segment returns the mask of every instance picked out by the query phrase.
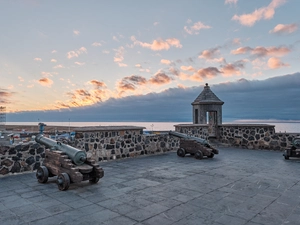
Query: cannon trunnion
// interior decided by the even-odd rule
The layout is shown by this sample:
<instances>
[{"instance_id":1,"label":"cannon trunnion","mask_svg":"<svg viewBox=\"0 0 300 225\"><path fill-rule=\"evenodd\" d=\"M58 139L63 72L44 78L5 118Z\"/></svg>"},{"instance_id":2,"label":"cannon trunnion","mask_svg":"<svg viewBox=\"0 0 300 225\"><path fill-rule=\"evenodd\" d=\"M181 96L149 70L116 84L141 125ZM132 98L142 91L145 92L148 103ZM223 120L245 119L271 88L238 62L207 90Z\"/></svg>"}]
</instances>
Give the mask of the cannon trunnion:
<instances>
[{"instance_id":1,"label":"cannon trunnion","mask_svg":"<svg viewBox=\"0 0 300 225\"><path fill-rule=\"evenodd\" d=\"M287 160L291 157L300 157L300 139L299 135L296 139L295 137L294 140L292 142L292 146L289 148L285 150L283 155L286 160Z\"/></svg>"},{"instance_id":2,"label":"cannon trunnion","mask_svg":"<svg viewBox=\"0 0 300 225\"><path fill-rule=\"evenodd\" d=\"M211 146L205 139L189 136L188 135L172 131L171 132L170 130L169 135L175 136L180 138L180 147L177 151L177 155L181 157L183 157L187 154L194 155L196 159L201 159L205 156L208 158L213 158L215 154L219 154L219 151Z\"/></svg>"},{"instance_id":3,"label":"cannon trunnion","mask_svg":"<svg viewBox=\"0 0 300 225\"><path fill-rule=\"evenodd\" d=\"M46 183L49 177L57 176L57 183L59 190L67 190L71 183L77 183L88 180L92 183L96 183L104 176L104 172L102 168L93 160L86 158L86 154L82 151L61 143L45 137L39 137L43 135L39 135L36 139L37 142L51 148L45 150L45 158L42 165L37 170L36 175L38 182L42 183ZM53 149L58 149L54 146L57 145L64 147L59 150L50 150ZM68 152L64 152L64 148L66 148ZM54 144L49 146L49 144L49 143ZM48 144L45 144L46 141Z\"/></svg>"}]
</instances>

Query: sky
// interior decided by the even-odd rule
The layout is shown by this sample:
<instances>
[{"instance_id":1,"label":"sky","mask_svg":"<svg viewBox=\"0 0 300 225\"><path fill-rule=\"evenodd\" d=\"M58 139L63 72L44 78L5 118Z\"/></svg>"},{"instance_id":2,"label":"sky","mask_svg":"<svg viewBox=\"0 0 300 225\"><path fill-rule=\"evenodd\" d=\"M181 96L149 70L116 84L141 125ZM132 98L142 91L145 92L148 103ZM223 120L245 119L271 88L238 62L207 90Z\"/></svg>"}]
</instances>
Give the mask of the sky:
<instances>
[{"instance_id":1,"label":"sky","mask_svg":"<svg viewBox=\"0 0 300 225\"><path fill-rule=\"evenodd\" d=\"M105 1L101 0L82 1L78 0L52 1L30 0L0 0L0 106L6 107L7 121L34 121L38 118L44 118L43 121L57 121L63 118L77 121L192 121L192 102L200 94L206 82L224 103L222 116L226 119L260 119L299 120L300 103L300 53L299 16L300 0L217 0L213 1L201 0L166 0L162 1L116 0Z\"/></svg>"}]
</instances>

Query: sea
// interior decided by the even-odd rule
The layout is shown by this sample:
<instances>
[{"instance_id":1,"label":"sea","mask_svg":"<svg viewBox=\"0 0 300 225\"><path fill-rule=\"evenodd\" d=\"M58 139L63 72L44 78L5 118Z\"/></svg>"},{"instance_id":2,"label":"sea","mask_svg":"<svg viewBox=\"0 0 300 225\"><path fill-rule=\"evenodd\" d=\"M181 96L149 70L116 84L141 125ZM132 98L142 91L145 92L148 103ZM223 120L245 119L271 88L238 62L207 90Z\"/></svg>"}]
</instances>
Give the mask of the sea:
<instances>
[{"instance_id":1,"label":"sea","mask_svg":"<svg viewBox=\"0 0 300 225\"><path fill-rule=\"evenodd\" d=\"M42 122L47 125L52 126L66 126L73 127L96 126L136 126L145 127L144 131L167 131L175 129L174 125L183 124L192 124L192 122L78 122L66 121L64 122ZM235 121L224 122L223 124L264 124L275 125L275 131L279 133L280 132L285 133L300 133L300 121L294 121L288 122L284 121L280 121L274 120L276 121L248 120L239 120ZM38 122L6 122L7 125L27 125L38 126Z\"/></svg>"}]
</instances>

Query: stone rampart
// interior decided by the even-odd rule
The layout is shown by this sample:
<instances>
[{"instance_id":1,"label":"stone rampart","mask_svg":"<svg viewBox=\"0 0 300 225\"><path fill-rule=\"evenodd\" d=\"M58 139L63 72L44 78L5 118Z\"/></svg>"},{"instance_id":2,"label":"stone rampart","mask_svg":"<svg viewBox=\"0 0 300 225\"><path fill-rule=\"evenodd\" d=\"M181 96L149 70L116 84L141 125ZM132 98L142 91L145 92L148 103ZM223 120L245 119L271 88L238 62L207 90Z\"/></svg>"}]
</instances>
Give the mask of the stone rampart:
<instances>
[{"instance_id":1,"label":"stone rampart","mask_svg":"<svg viewBox=\"0 0 300 225\"><path fill-rule=\"evenodd\" d=\"M134 157L141 155L156 154L174 150L178 148L179 144L179 140L175 138L169 137L168 133L157 134L153 134L147 135L143 134L143 129L128 128L127 129L111 127L107 127L106 129L93 129L77 130L76 133L75 143L74 146L79 149L85 150L88 156L97 161L103 161L123 158Z\"/></svg>"},{"instance_id":2,"label":"stone rampart","mask_svg":"<svg viewBox=\"0 0 300 225\"><path fill-rule=\"evenodd\" d=\"M86 151L88 156L96 161L106 161L118 159L136 157L144 155L159 154L169 151L177 150L179 146L179 139L174 137L170 137L167 132L159 134L143 134L143 128L137 127L95 127L91 128L83 128L76 130L76 136L74 141L69 144L76 148ZM0 175L36 170L42 163L45 156L44 152L45 150L44 146L34 142L32 143L23 144L12 146L0 146Z\"/></svg>"},{"instance_id":3,"label":"stone rampart","mask_svg":"<svg viewBox=\"0 0 300 225\"><path fill-rule=\"evenodd\" d=\"M36 169L40 166L43 159L45 157L44 152L44 147L36 143L26 143L28 144L23 144L12 146L0 146L0 174L4 175L10 173L15 173L28 171L32 171Z\"/></svg>"},{"instance_id":4,"label":"stone rampart","mask_svg":"<svg viewBox=\"0 0 300 225\"><path fill-rule=\"evenodd\" d=\"M217 127L217 140L228 145L236 147L240 147L250 149L259 149L278 150L282 151L284 150L292 145L292 141L295 137L300 136L300 133L275 133L275 125L253 124L224 124ZM174 127L176 131L207 139L209 138L208 129L208 125L188 124L181 124Z\"/></svg>"}]
</instances>

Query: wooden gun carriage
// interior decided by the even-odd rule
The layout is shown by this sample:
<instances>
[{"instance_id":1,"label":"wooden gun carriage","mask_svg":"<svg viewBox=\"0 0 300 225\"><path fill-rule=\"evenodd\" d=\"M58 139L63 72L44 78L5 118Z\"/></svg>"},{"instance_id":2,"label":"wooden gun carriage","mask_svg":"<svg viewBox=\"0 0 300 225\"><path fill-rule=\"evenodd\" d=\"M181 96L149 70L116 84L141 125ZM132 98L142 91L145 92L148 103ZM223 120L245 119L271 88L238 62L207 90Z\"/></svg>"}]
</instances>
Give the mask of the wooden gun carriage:
<instances>
[{"instance_id":1,"label":"wooden gun carriage","mask_svg":"<svg viewBox=\"0 0 300 225\"><path fill-rule=\"evenodd\" d=\"M289 148L285 150L283 155L286 160L287 160L291 157L300 157L300 137L295 138L292 142L292 146Z\"/></svg>"},{"instance_id":2,"label":"wooden gun carriage","mask_svg":"<svg viewBox=\"0 0 300 225\"><path fill-rule=\"evenodd\" d=\"M205 139L189 136L188 135L172 131L170 131L169 134L180 138L180 147L177 151L177 155L181 157L183 157L187 154L193 155L197 159L201 159L205 156L208 158L213 158L215 154L219 154L219 151L211 146Z\"/></svg>"},{"instance_id":3,"label":"wooden gun carriage","mask_svg":"<svg viewBox=\"0 0 300 225\"><path fill-rule=\"evenodd\" d=\"M44 145L49 148L45 150L45 158L42 165L37 170L36 175L38 182L42 183L46 183L49 177L57 176L57 183L59 190L67 190L71 183L77 183L88 180L92 183L96 183L104 176L104 172L102 168L93 160L87 158L85 152L77 149L70 146L45 137L42 135L38 135L35 140L39 143Z\"/></svg>"}]
</instances>

